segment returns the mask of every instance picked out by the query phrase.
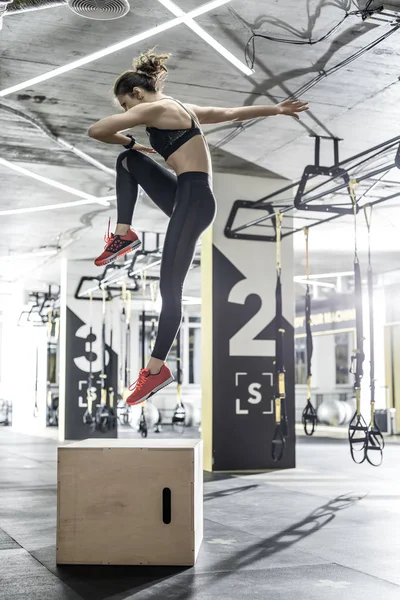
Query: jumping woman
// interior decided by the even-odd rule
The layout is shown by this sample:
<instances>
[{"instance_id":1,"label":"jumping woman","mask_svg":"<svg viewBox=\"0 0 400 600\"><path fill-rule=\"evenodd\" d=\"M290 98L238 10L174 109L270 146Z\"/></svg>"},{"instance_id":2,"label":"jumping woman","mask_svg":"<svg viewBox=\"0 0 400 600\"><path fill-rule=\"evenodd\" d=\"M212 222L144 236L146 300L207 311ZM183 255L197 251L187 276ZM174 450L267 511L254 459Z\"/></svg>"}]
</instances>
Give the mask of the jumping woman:
<instances>
[{"instance_id":1,"label":"jumping woman","mask_svg":"<svg viewBox=\"0 0 400 600\"><path fill-rule=\"evenodd\" d=\"M122 145L127 150L118 156L116 167L117 222L115 234L108 232L104 252L94 261L97 266L106 265L139 246L140 242L131 224L140 186L152 200L169 218L163 250L160 277L160 290L162 304L156 341L147 367L140 370L138 379L131 387L132 393L126 401L130 406L140 403L173 381L173 377L165 362L181 323L183 285L194 256L196 246L202 233L212 224L216 213L216 201L212 190L210 153L200 125L234 121L239 122L250 119L278 115L287 115L299 118L297 113L308 110L307 102L288 100L273 106L251 106L232 108L201 107L194 105L185 105L162 92L167 70L164 64L169 55L157 55L150 49L133 62L133 69L122 74L114 84L114 94L124 112L101 120L90 127L89 136L105 143ZM131 134L119 133L145 124L151 148L138 144ZM163 157L170 170L160 165L147 155L156 152Z\"/></svg>"}]
</instances>

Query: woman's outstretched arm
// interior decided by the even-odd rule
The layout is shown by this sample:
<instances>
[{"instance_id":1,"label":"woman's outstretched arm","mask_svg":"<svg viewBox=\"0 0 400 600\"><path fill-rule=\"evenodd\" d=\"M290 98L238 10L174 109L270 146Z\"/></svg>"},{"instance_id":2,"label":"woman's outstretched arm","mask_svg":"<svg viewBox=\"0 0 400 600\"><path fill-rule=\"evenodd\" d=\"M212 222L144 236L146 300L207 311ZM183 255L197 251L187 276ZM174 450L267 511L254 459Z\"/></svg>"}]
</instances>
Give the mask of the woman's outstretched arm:
<instances>
[{"instance_id":1,"label":"woman's outstretched arm","mask_svg":"<svg viewBox=\"0 0 400 600\"><path fill-rule=\"evenodd\" d=\"M233 108L201 107L193 105L189 105L196 115L200 123L205 124L212 124L230 121L242 121L256 118L281 115L285 115L292 116L299 120L298 113L310 110L307 102L292 100L287 100L275 105L265 106L249 106Z\"/></svg>"}]
</instances>

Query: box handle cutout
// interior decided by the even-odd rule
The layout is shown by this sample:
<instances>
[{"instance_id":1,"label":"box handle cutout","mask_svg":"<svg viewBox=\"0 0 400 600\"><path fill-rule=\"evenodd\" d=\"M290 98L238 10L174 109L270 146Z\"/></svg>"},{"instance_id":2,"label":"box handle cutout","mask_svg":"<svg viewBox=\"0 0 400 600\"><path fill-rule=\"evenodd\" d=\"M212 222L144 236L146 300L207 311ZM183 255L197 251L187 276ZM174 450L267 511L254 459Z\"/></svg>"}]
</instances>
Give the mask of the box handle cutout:
<instances>
[{"instance_id":1,"label":"box handle cutout","mask_svg":"<svg viewBox=\"0 0 400 600\"><path fill-rule=\"evenodd\" d=\"M166 525L171 523L171 492L170 488L164 488L163 491L163 521Z\"/></svg>"}]
</instances>

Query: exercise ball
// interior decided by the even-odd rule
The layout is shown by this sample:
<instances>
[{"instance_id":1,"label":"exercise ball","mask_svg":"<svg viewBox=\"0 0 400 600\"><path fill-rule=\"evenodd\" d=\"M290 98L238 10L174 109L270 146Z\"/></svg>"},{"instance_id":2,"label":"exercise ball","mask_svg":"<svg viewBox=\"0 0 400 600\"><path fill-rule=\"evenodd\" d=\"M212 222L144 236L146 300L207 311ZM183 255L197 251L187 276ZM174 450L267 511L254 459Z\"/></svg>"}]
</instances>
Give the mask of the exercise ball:
<instances>
[{"instance_id":1,"label":"exercise ball","mask_svg":"<svg viewBox=\"0 0 400 600\"><path fill-rule=\"evenodd\" d=\"M336 426L341 425L344 421L346 417L346 411L342 401L336 400L332 400L330 401L325 401L318 407L317 412L318 420L320 423L332 426Z\"/></svg>"},{"instance_id":2,"label":"exercise ball","mask_svg":"<svg viewBox=\"0 0 400 600\"><path fill-rule=\"evenodd\" d=\"M144 406L144 412L147 424L148 429L154 428L159 419L159 412L152 402L146 402ZM139 423L142 407L142 405L135 405L130 407L129 416L129 422L132 427L139 429Z\"/></svg>"},{"instance_id":3,"label":"exercise ball","mask_svg":"<svg viewBox=\"0 0 400 600\"><path fill-rule=\"evenodd\" d=\"M347 401L342 401L342 404L345 410L345 416L344 420L342 424L344 425L348 424L351 420L353 416L355 411L355 406L353 409L353 404Z\"/></svg>"}]
</instances>

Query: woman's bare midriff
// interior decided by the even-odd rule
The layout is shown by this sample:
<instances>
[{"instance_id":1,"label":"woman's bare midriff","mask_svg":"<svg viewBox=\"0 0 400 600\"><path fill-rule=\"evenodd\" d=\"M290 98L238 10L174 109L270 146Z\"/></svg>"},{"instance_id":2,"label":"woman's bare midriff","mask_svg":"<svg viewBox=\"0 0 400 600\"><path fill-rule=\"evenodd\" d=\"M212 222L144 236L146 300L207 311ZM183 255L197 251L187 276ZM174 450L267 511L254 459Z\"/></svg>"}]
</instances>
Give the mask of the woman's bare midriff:
<instances>
[{"instance_id":1,"label":"woman's bare midriff","mask_svg":"<svg viewBox=\"0 0 400 600\"><path fill-rule=\"evenodd\" d=\"M186 172L195 171L205 172L211 174L211 161L206 143L204 139L201 135L197 135L189 140L169 157L166 162L168 166L172 168L177 175L179 175Z\"/></svg>"}]
</instances>

